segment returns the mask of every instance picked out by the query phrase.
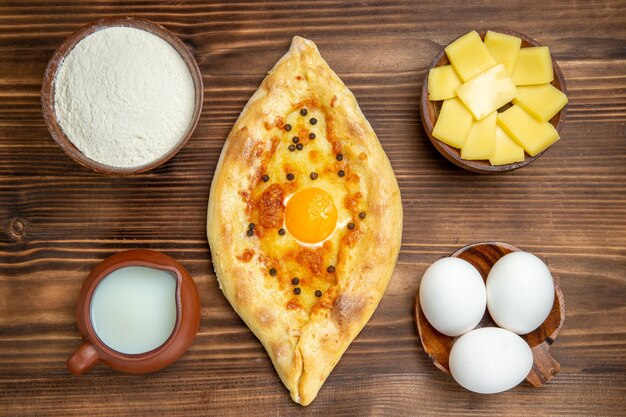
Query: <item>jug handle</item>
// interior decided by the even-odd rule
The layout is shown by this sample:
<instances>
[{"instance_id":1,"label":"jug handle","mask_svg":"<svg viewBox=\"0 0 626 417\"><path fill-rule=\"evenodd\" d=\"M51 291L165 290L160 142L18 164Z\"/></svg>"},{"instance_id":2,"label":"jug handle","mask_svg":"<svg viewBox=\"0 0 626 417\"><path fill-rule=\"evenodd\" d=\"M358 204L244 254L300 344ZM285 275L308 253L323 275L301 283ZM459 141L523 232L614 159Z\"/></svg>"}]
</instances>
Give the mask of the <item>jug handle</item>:
<instances>
[{"instance_id":1,"label":"jug handle","mask_svg":"<svg viewBox=\"0 0 626 417\"><path fill-rule=\"evenodd\" d=\"M96 348L90 342L84 342L83 345L76 350L67 361L67 368L74 376L79 376L87 372L96 365L100 358L100 356Z\"/></svg>"}]
</instances>

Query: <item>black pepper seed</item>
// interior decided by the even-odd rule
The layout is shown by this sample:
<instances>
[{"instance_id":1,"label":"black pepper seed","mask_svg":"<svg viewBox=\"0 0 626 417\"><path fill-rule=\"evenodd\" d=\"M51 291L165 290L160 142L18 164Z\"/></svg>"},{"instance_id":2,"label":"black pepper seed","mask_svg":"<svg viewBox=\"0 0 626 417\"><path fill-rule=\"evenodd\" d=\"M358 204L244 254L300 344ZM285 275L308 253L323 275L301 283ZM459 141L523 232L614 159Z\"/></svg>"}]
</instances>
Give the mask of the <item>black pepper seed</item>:
<instances>
[{"instance_id":1,"label":"black pepper seed","mask_svg":"<svg viewBox=\"0 0 626 417\"><path fill-rule=\"evenodd\" d=\"M281 236L285 235L286 232L284 228L280 228L278 231L279 235L281 235Z\"/></svg>"},{"instance_id":2,"label":"black pepper seed","mask_svg":"<svg viewBox=\"0 0 626 417\"><path fill-rule=\"evenodd\" d=\"M292 282L293 285L298 285L300 281L298 277L294 277L291 282Z\"/></svg>"},{"instance_id":3,"label":"black pepper seed","mask_svg":"<svg viewBox=\"0 0 626 417\"><path fill-rule=\"evenodd\" d=\"M338 171L338 176L340 177L344 177L345 175L345 171L341 170Z\"/></svg>"},{"instance_id":4,"label":"black pepper seed","mask_svg":"<svg viewBox=\"0 0 626 417\"><path fill-rule=\"evenodd\" d=\"M294 180L295 177L294 174L290 173L287 174L287 179L290 181Z\"/></svg>"},{"instance_id":5,"label":"black pepper seed","mask_svg":"<svg viewBox=\"0 0 626 417\"><path fill-rule=\"evenodd\" d=\"M337 161L342 161L344 157L343 154L339 153L336 156Z\"/></svg>"},{"instance_id":6,"label":"black pepper seed","mask_svg":"<svg viewBox=\"0 0 626 417\"><path fill-rule=\"evenodd\" d=\"M299 138L298 136L294 136L292 139L292 141L295 145L296 144L299 142Z\"/></svg>"},{"instance_id":7,"label":"black pepper seed","mask_svg":"<svg viewBox=\"0 0 626 417\"><path fill-rule=\"evenodd\" d=\"M359 218L362 219L364 219L366 217L366 213L364 212L360 212L359 214Z\"/></svg>"},{"instance_id":8,"label":"black pepper seed","mask_svg":"<svg viewBox=\"0 0 626 417\"><path fill-rule=\"evenodd\" d=\"M301 293L301 289L299 287L295 287L293 291L295 295L299 295Z\"/></svg>"},{"instance_id":9,"label":"black pepper seed","mask_svg":"<svg viewBox=\"0 0 626 417\"><path fill-rule=\"evenodd\" d=\"M250 229L248 229L246 233L248 237L250 237L254 235L254 230Z\"/></svg>"},{"instance_id":10,"label":"black pepper seed","mask_svg":"<svg viewBox=\"0 0 626 417\"><path fill-rule=\"evenodd\" d=\"M273 276L276 275L277 272L275 268L270 268L269 273L269 274Z\"/></svg>"},{"instance_id":11,"label":"black pepper seed","mask_svg":"<svg viewBox=\"0 0 626 417\"><path fill-rule=\"evenodd\" d=\"M334 273L335 271L335 267L331 265L332 266L328 266L327 268L327 272L330 273Z\"/></svg>"},{"instance_id":12,"label":"black pepper seed","mask_svg":"<svg viewBox=\"0 0 626 417\"><path fill-rule=\"evenodd\" d=\"M318 174L315 172L311 172L310 176L311 180L316 180L318 178Z\"/></svg>"},{"instance_id":13,"label":"black pepper seed","mask_svg":"<svg viewBox=\"0 0 626 417\"><path fill-rule=\"evenodd\" d=\"M255 226L255 225L254 223L250 223L249 225L249 229L254 230Z\"/></svg>"},{"instance_id":14,"label":"black pepper seed","mask_svg":"<svg viewBox=\"0 0 626 417\"><path fill-rule=\"evenodd\" d=\"M302 143L298 143L296 146L296 149L300 151L303 150L303 146L304 147Z\"/></svg>"},{"instance_id":15,"label":"black pepper seed","mask_svg":"<svg viewBox=\"0 0 626 417\"><path fill-rule=\"evenodd\" d=\"M284 127L285 131L291 131L292 127L290 124L285 124Z\"/></svg>"},{"instance_id":16,"label":"black pepper seed","mask_svg":"<svg viewBox=\"0 0 626 417\"><path fill-rule=\"evenodd\" d=\"M309 120L310 124L315 125L316 125L318 121L316 118L312 118Z\"/></svg>"},{"instance_id":17,"label":"black pepper seed","mask_svg":"<svg viewBox=\"0 0 626 417\"><path fill-rule=\"evenodd\" d=\"M310 135L308 136L310 140L314 140L316 138L316 134L312 132L308 134Z\"/></svg>"},{"instance_id":18,"label":"black pepper seed","mask_svg":"<svg viewBox=\"0 0 626 417\"><path fill-rule=\"evenodd\" d=\"M291 146L290 144L288 148L290 152L294 152L296 148L295 145L292 144Z\"/></svg>"},{"instance_id":19,"label":"black pepper seed","mask_svg":"<svg viewBox=\"0 0 626 417\"><path fill-rule=\"evenodd\" d=\"M322 296L322 291L318 290L315 291L315 296L319 298L320 297Z\"/></svg>"},{"instance_id":20,"label":"black pepper seed","mask_svg":"<svg viewBox=\"0 0 626 417\"><path fill-rule=\"evenodd\" d=\"M302 108L300 111L300 113L302 116L306 116L308 113L307 109L306 108Z\"/></svg>"},{"instance_id":21,"label":"black pepper seed","mask_svg":"<svg viewBox=\"0 0 626 417\"><path fill-rule=\"evenodd\" d=\"M350 231L351 230L355 228L355 224L353 223L348 223L347 227Z\"/></svg>"},{"instance_id":22,"label":"black pepper seed","mask_svg":"<svg viewBox=\"0 0 626 417\"><path fill-rule=\"evenodd\" d=\"M268 182L270 178L268 175L264 175L263 174L262 179L264 182Z\"/></svg>"}]
</instances>

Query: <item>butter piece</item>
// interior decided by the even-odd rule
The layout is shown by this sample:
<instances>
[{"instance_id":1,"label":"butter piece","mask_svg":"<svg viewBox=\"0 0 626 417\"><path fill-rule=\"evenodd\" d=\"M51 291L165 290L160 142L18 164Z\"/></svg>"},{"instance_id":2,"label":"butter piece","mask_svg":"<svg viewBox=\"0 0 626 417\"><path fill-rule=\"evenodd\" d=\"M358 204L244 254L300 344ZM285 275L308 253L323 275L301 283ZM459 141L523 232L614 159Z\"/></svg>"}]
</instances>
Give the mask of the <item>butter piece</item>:
<instances>
[{"instance_id":1,"label":"butter piece","mask_svg":"<svg viewBox=\"0 0 626 417\"><path fill-rule=\"evenodd\" d=\"M511 35L488 31L485 36L484 43L490 53L497 63L503 64L507 70L508 74L512 74L520 49L522 41L520 38Z\"/></svg>"},{"instance_id":2,"label":"butter piece","mask_svg":"<svg viewBox=\"0 0 626 417\"><path fill-rule=\"evenodd\" d=\"M552 61L548 47L529 47L520 49L515 67L512 74L512 78L516 85L532 85L543 84L552 82L554 78Z\"/></svg>"},{"instance_id":3,"label":"butter piece","mask_svg":"<svg viewBox=\"0 0 626 417\"><path fill-rule=\"evenodd\" d=\"M493 154L489 159L490 165L504 165L523 161L525 157L524 149L516 143L498 126L496 126L494 150Z\"/></svg>"},{"instance_id":4,"label":"butter piece","mask_svg":"<svg viewBox=\"0 0 626 417\"><path fill-rule=\"evenodd\" d=\"M476 120L481 120L516 97L517 91L515 84L507 72L503 64L499 64L494 67L482 73L463 84L457 88L456 92L459 98L471 112Z\"/></svg>"},{"instance_id":5,"label":"butter piece","mask_svg":"<svg viewBox=\"0 0 626 417\"><path fill-rule=\"evenodd\" d=\"M567 96L562 92L550 84L544 84L533 86L523 86L518 88L518 96L512 101L519 106L536 119L542 122L546 122L552 119L568 102Z\"/></svg>"},{"instance_id":6,"label":"butter piece","mask_svg":"<svg viewBox=\"0 0 626 417\"><path fill-rule=\"evenodd\" d=\"M496 62L489 52L476 31L472 31L461 37L446 47L445 51L448 58L458 75L460 79L464 82L474 77L484 71L496 65Z\"/></svg>"},{"instance_id":7,"label":"butter piece","mask_svg":"<svg viewBox=\"0 0 626 417\"><path fill-rule=\"evenodd\" d=\"M470 130L466 141L461 149L461 158L467 160L483 160L488 159L492 156L494 152L497 122L497 112L494 111L482 120L474 122Z\"/></svg>"},{"instance_id":8,"label":"butter piece","mask_svg":"<svg viewBox=\"0 0 626 417\"><path fill-rule=\"evenodd\" d=\"M462 84L456 73L451 65L445 65L430 69L428 76L428 99L433 101L450 99L451 98L456 97L456 89Z\"/></svg>"},{"instance_id":9,"label":"butter piece","mask_svg":"<svg viewBox=\"0 0 626 417\"><path fill-rule=\"evenodd\" d=\"M539 122L527 113L519 106L514 105L503 113L499 113L497 123L509 136L525 149L529 155L534 156L542 152L559 139L558 133L551 123L545 122Z\"/></svg>"},{"instance_id":10,"label":"butter piece","mask_svg":"<svg viewBox=\"0 0 626 417\"><path fill-rule=\"evenodd\" d=\"M444 101L438 118L432 132L433 137L455 148L461 148L465 142L473 122L471 113L465 107L457 98L452 98Z\"/></svg>"}]
</instances>

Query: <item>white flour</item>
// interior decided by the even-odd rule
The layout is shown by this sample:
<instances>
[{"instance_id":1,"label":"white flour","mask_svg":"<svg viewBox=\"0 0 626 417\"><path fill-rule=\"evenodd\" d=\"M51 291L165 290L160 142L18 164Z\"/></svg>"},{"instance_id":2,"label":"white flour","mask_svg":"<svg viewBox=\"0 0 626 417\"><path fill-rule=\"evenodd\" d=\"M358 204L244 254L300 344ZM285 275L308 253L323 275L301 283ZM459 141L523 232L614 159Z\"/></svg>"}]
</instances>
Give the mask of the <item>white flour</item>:
<instances>
[{"instance_id":1,"label":"white flour","mask_svg":"<svg viewBox=\"0 0 626 417\"><path fill-rule=\"evenodd\" d=\"M69 140L87 157L103 164L116 167L137 167L152 162L166 153L182 139L190 124L195 107L195 93L193 80L187 66L176 50L161 38L146 31L125 27L114 27L98 31L80 41L61 64L55 82L55 110L58 121Z\"/></svg>"}]
</instances>

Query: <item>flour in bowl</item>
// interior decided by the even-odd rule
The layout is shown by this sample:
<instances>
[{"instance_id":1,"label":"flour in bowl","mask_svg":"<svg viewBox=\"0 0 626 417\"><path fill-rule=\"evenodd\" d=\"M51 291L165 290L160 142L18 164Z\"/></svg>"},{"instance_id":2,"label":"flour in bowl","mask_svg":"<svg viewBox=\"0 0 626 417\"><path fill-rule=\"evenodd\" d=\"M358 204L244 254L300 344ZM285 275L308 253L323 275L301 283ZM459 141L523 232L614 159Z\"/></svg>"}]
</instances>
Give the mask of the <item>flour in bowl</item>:
<instances>
[{"instance_id":1,"label":"flour in bowl","mask_svg":"<svg viewBox=\"0 0 626 417\"><path fill-rule=\"evenodd\" d=\"M69 140L87 157L99 163L115 167L138 167L157 160L180 142L189 128L195 108L195 92L193 79L187 66L178 52L163 39L146 31L128 27L110 27L96 32L82 39L61 63L55 81L55 111L57 120Z\"/></svg>"}]
</instances>

